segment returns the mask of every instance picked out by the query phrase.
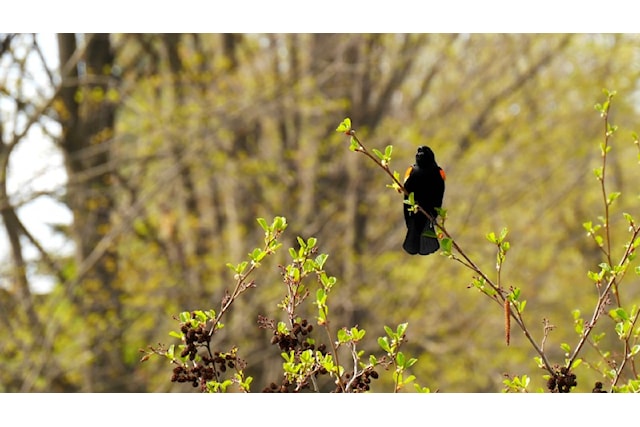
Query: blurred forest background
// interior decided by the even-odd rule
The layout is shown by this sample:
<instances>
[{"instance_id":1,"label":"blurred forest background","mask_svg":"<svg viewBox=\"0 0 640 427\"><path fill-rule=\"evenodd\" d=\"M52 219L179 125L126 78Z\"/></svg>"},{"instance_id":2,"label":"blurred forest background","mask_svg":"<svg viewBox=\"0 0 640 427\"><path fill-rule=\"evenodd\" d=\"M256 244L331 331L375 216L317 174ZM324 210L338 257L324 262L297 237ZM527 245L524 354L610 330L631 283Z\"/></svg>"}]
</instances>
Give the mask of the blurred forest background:
<instances>
[{"instance_id":1,"label":"blurred forest background","mask_svg":"<svg viewBox=\"0 0 640 427\"><path fill-rule=\"evenodd\" d=\"M592 106L605 99L602 88L617 90L610 121L620 126L609 158L610 189L623 192L612 212L612 235L621 254L627 226L622 211L640 218L640 170L631 132L639 131L640 36L628 34L54 34L56 53L44 53L40 35L6 33L0 36L0 203L5 251L0 270L0 391L127 392L192 391L191 387L169 383L171 367L160 357L141 364L139 349L173 340L167 333L178 325L171 317L185 310L218 308L225 289L233 284L233 273L225 264L242 262L264 236L255 218L287 217L284 248L257 271L257 288L245 294L227 316L221 340L238 346L256 392L278 377L282 360L267 331L257 328L257 315L281 316L276 306L284 293L277 264L287 263L287 247L297 247L296 236L318 238L319 251L330 254L325 269L339 281L330 297L333 325L366 328L370 352L381 353L373 337L384 335L383 326L409 322L407 353L419 359L412 369L421 385L445 392L500 392L504 375L529 375L540 388L544 383L533 359L535 354L519 330L514 330L510 347L505 346L502 309L469 286L470 272L444 256L412 257L403 252L402 196L385 187L389 178L363 156L348 151L348 140L334 129L347 116L368 148L395 147L391 168L403 172L413 161L417 145L430 145L448 176L444 207L448 209L447 230L487 273L495 272L495 249L484 236L507 226L511 245L503 273L503 284L522 287L527 322L540 341L545 317L556 326L545 346L553 360L561 365L564 355L559 343L576 341L571 310L592 311L597 295L586 271L596 270L603 257L581 225L603 214L602 195L592 170L599 165L604 123ZM10 184L13 153L27 149L32 134L52 141L64 160L65 182L50 191L12 190ZM42 219L72 250L58 252L32 231L21 215L25 207L42 198L54 200L73 214L70 222ZM640 286L636 275L622 289L626 301L638 301ZM578 370L578 391L590 391L598 375ZM34 281L45 276L54 284L47 292L35 292Z\"/></svg>"}]
</instances>

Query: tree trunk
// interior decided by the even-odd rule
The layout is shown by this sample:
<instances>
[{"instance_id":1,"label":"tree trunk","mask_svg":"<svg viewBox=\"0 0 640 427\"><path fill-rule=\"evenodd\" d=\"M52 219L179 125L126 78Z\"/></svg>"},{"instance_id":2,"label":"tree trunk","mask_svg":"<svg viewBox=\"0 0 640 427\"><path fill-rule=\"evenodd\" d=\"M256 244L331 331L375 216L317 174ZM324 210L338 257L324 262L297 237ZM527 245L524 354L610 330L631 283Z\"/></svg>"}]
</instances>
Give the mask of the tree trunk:
<instances>
[{"instance_id":1,"label":"tree trunk","mask_svg":"<svg viewBox=\"0 0 640 427\"><path fill-rule=\"evenodd\" d=\"M67 81L60 93L65 113L61 119L62 128L61 147L64 154L68 177L67 202L73 214L72 234L76 245L77 271L82 275L74 292L75 305L87 325L83 330L84 336L78 337L86 346L87 353L91 355L90 361L84 366L82 390L86 392L105 392L128 391L127 369L123 361L121 289L117 285L118 262L114 244L109 244L109 248L91 265L87 265L94 250L103 239L110 239L111 217L114 206L111 184L110 144L113 136L115 113L115 105L108 100L108 91L113 88L113 80L110 76L114 60L109 34L86 36L88 45L83 58L62 81ZM75 34L60 34L58 38L60 66L64 67L76 50L77 44Z\"/></svg>"}]
</instances>

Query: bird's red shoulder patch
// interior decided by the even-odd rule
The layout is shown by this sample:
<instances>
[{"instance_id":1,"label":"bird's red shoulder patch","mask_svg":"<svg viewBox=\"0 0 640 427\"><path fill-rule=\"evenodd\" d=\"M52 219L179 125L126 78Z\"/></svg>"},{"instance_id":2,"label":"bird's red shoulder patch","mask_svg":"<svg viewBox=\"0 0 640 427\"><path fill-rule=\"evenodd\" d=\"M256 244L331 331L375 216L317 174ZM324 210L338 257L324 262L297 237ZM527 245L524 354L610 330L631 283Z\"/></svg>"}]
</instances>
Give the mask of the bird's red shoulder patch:
<instances>
[{"instance_id":1,"label":"bird's red shoulder patch","mask_svg":"<svg viewBox=\"0 0 640 427\"><path fill-rule=\"evenodd\" d=\"M440 174L443 180L446 180L446 175L443 169L440 169Z\"/></svg>"},{"instance_id":2,"label":"bird's red shoulder patch","mask_svg":"<svg viewBox=\"0 0 640 427\"><path fill-rule=\"evenodd\" d=\"M403 183L406 183L407 180L413 171L413 166L409 166L406 171L404 177Z\"/></svg>"}]
</instances>

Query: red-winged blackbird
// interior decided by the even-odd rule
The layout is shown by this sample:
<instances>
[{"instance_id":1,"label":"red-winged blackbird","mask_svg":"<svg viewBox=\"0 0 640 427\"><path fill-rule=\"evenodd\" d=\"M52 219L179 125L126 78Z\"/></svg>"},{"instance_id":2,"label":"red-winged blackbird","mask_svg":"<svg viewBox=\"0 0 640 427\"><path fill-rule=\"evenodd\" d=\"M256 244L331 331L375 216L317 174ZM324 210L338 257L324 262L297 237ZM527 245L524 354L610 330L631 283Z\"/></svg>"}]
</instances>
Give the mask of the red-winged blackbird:
<instances>
[{"instance_id":1,"label":"red-winged blackbird","mask_svg":"<svg viewBox=\"0 0 640 427\"><path fill-rule=\"evenodd\" d=\"M441 208L445 187L445 173L437 164L432 150L426 146L421 146L417 148L416 163L408 168L405 174L404 186L408 193L414 193L414 201L428 213L435 222L437 215L436 208ZM423 213L419 211L415 212L410 212L410 206L404 203L404 216L407 228L407 233L403 245L404 250L410 254L428 255L438 250L440 246L435 233L433 222ZM406 201L409 196L403 197Z\"/></svg>"}]
</instances>

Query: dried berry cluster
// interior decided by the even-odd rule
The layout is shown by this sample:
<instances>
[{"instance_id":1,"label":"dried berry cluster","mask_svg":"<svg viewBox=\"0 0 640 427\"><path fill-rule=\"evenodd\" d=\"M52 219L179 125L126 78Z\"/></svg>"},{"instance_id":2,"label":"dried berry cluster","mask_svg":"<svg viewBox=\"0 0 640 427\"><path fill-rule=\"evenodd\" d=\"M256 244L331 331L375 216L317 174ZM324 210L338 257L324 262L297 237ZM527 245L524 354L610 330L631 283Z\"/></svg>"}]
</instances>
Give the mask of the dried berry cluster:
<instances>
[{"instance_id":1,"label":"dried berry cluster","mask_svg":"<svg viewBox=\"0 0 640 427\"><path fill-rule=\"evenodd\" d=\"M548 389L552 392L565 393L569 393L573 387L577 386L576 375L572 373L568 368L563 367L556 371L554 376L548 379L547 385Z\"/></svg>"},{"instance_id":2,"label":"dried berry cluster","mask_svg":"<svg viewBox=\"0 0 640 427\"><path fill-rule=\"evenodd\" d=\"M271 340L271 344L278 344L281 351L287 352L299 350L315 349L315 345L308 342L306 338L313 330L313 325L308 323L307 319L303 319L300 323L295 322L291 331L287 334L274 330L274 334ZM322 344L318 349L324 354L324 347Z\"/></svg>"},{"instance_id":3,"label":"dried berry cluster","mask_svg":"<svg viewBox=\"0 0 640 427\"><path fill-rule=\"evenodd\" d=\"M191 382L194 388L200 386L204 392L206 389L206 382L214 380L219 381L222 374L228 369L244 369L246 364L243 360L238 358L235 352L227 353L214 352L213 357L203 355L201 363L197 363L193 366L188 366L185 364L178 365L173 370L173 374L171 378L172 382L186 383Z\"/></svg>"},{"instance_id":4,"label":"dried berry cluster","mask_svg":"<svg viewBox=\"0 0 640 427\"><path fill-rule=\"evenodd\" d=\"M206 329L200 324L194 327L191 322L181 323L180 331L184 334L185 347L179 356L184 357L189 357L189 360L193 361L197 353L197 348L200 346L207 345L211 341L211 337Z\"/></svg>"},{"instance_id":5,"label":"dried berry cluster","mask_svg":"<svg viewBox=\"0 0 640 427\"><path fill-rule=\"evenodd\" d=\"M265 318L260 318L258 323L263 327L269 327L274 330L271 340L271 344L278 345L280 350L288 353L293 351L297 354L306 350L316 350L320 352L324 355L326 354L326 345L321 344L316 347L312 340L307 339L313 330L313 325L309 323L307 319L301 319L300 322L294 322L292 330L287 333L279 332L275 326L275 322L266 320ZM297 385L284 378L279 385L273 382L268 386L263 389L263 392L272 393L295 392L297 387L300 390L309 388L308 382L301 385ZM323 367L319 367L314 373L314 377L318 377L318 375L324 375L328 373Z\"/></svg>"},{"instance_id":6,"label":"dried berry cluster","mask_svg":"<svg viewBox=\"0 0 640 427\"><path fill-rule=\"evenodd\" d=\"M365 392L370 390L370 384L372 379L377 379L378 375L377 370L376 372L371 365L361 372L352 380L352 376L350 372L345 374L345 379L349 385L350 390L355 393L361 392ZM339 386L334 391L338 393L342 392Z\"/></svg>"},{"instance_id":7,"label":"dried berry cluster","mask_svg":"<svg viewBox=\"0 0 640 427\"><path fill-rule=\"evenodd\" d=\"M188 383L192 383L193 387L201 387L202 391L206 391L206 382L214 380L219 381L222 374L228 369L244 369L246 363L237 357L235 349L228 353L224 353L216 351L211 354L210 347L211 336L208 329L204 327L202 323L195 320L195 316L192 312L192 320L180 324L180 330L183 334L184 347L179 356L183 358L188 357L189 361L194 362L193 366L189 366L185 363L174 367L171 382ZM203 348L199 362L195 360L198 352L198 348Z\"/></svg>"},{"instance_id":8,"label":"dried berry cluster","mask_svg":"<svg viewBox=\"0 0 640 427\"><path fill-rule=\"evenodd\" d=\"M600 381L596 382L594 387L592 391L592 393L607 393L607 391L605 390L603 390L603 386L602 382L598 382Z\"/></svg>"},{"instance_id":9,"label":"dried berry cluster","mask_svg":"<svg viewBox=\"0 0 640 427\"><path fill-rule=\"evenodd\" d=\"M306 350L314 350L319 352L323 355L327 355L327 348L325 344L320 344L316 346L310 336L313 330L313 326L305 318L299 321L294 323L292 329L288 333L279 332L275 326L275 322L267 319L263 317L259 317L259 325L264 328L269 328L274 330L271 340L271 344L278 345L280 350L288 353L292 351L297 355ZM339 393L344 391L343 387L348 384L348 391L353 392L365 392L370 390L370 384L373 379L378 379L378 373L370 366L357 374L353 379L353 373L346 373L342 379L342 386L336 385L333 392ZM310 388L311 377L301 384L297 384L290 382L285 376L279 384L272 382L261 391L268 393L279 393L296 392L306 390ZM318 366L310 375L315 379L330 373L322 366Z\"/></svg>"}]
</instances>

